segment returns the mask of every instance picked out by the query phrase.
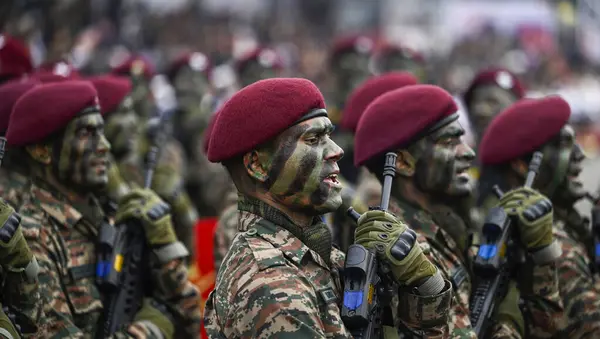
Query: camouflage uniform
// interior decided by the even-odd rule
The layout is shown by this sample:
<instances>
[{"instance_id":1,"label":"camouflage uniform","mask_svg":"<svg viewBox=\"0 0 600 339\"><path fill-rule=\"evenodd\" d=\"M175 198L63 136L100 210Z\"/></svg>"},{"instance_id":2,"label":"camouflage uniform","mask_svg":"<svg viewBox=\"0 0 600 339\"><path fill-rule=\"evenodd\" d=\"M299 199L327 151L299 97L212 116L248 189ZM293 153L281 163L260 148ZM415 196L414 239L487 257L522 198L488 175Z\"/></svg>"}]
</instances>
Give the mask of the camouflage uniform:
<instances>
[{"instance_id":1,"label":"camouflage uniform","mask_svg":"<svg viewBox=\"0 0 600 339\"><path fill-rule=\"evenodd\" d=\"M573 208L569 212L556 208L555 212L556 218L554 230L554 237L560 241L563 254L558 261L559 287L565 310L565 326L561 329L563 337L574 338L600 337L600 291L597 285L599 278L591 269L591 262L588 249L585 245L585 241L590 238L586 233L587 223Z\"/></svg>"},{"instance_id":2,"label":"camouflage uniform","mask_svg":"<svg viewBox=\"0 0 600 339\"><path fill-rule=\"evenodd\" d=\"M340 273L344 266L345 254L334 248L319 248L314 250L294 234L299 229L283 213L264 203L247 197L239 197L239 230L217 276L216 288L211 294L205 308L205 326L209 337L248 338L281 338L289 336L301 338L333 337L340 338L352 338L341 319L340 310L343 289ZM447 337L447 312L451 298L451 290L447 289L437 296L420 297L409 293L402 293L400 298L407 307L400 317L404 325L431 338ZM432 325L425 331L425 324Z\"/></svg>"},{"instance_id":3,"label":"camouflage uniform","mask_svg":"<svg viewBox=\"0 0 600 339\"><path fill-rule=\"evenodd\" d=\"M215 264L215 271L218 272L229 249L238 231L238 223L239 213L237 208L237 204L233 204L225 209L219 218L219 220L214 235L214 245L213 252Z\"/></svg>"},{"instance_id":4,"label":"camouflage uniform","mask_svg":"<svg viewBox=\"0 0 600 339\"><path fill-rule=\"evenodd\" d=\"M69 203L63 198L43 188L40 182L31 185L30 195L31 199L21 209L23 231L31 249L40 264L39 281L43 316L39 320L39 331L34 337L77 338L93 338L98 328L103 309L102 296L95 283L95 240L98 234L98 226L104 215L98 205L86 203L82 206L76 206ZM199 294L194 286L187 281L186 267L175 260L161 266L153 264L153 274L154 298L167 302L172 313L184 325L177 329L184 331L186 337L198 336L201 318L198 303ZM136 322L114 335L115 338L133 337L138 338L152 338L161 337L145 321Z\"/></svg>"},{"instance_id":5,"label":"camouflage uniform","mask_svg":"<svg viewBox=\"0 0 600 339\"><path fill-rule=\"evenodd\" d=\"M467 253L462 253L454 239L441 227L439 221L450 222L460 222L457 216L448 209L441 209L433 215L401 201L392 198L390 205L390 212L394 213L399 219L404 221L413 229L418 232L418 242L422 245L424 253L442 272L445 278L452 282L454 290L455 300L450 315L451 319L449 323L451 338L477 338L470 322L469 301L472 289L471 258L475 256L477 250L475 246L471 246ZM520 290L529 312L524 314L526 322L526 338L549 338L555 333L561 314L561 304L556 277L556 269L555 265L534 266L529 270L531 277L525 281L521 281ZM492 338L517 338L521 337L515 329L504 324L497 324L492 330Z\"/></svg>"},{"instance_id":6,"label":"camouflage uniform","mask_svg":"<svg viewBox=\"0 0 600 339\"><path fill-rule=\"evenodd\" d=\"M24 175L16 171L0 168L0 196L4 199L16 209L18 209L23 203L25 199L25 193L29 184L30 180Z\"/></svg>"}]
</instances>

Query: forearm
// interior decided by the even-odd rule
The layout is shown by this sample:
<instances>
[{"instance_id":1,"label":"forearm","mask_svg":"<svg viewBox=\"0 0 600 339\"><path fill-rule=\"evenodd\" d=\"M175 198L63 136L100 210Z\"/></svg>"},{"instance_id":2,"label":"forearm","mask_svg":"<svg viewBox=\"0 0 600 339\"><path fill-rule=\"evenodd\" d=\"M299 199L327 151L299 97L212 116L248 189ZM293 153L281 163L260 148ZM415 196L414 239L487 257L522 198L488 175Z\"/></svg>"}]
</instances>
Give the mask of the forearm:
<instances>
[{"instance_id":1,"label":"forearm","mask_svg":"<svg viewBox=\"0 0 600 339\"><path fill-rule=\"evenodd\" d=\"M433 295L418 295L413 293L407 289L401 289L399 294L398 317L405 327L418 337L435 338L446 338L449 332L449 324L451 321L453 290L450 281L445 281L445 285L443 289L440 293Z\"/></svg>"}]
</instances>

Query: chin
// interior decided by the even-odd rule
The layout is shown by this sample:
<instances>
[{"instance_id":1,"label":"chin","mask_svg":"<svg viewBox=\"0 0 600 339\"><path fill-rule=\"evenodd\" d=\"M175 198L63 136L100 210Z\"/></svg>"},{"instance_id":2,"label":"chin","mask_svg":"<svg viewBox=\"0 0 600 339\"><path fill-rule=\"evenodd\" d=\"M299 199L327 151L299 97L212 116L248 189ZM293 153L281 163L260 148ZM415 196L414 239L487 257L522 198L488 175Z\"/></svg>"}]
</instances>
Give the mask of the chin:
<instances>
[{"instance_id":1,"label":"chin","mask_svg":"<svg viewBox=\"0 0 600 339\"><path fill-rule=\"evenodd\" d=\"M318 214L324 214L336 211L337 210L342 206L342 199L341 195L337 195L336 197L332 197L322 205L319 209Z\"/></svg>"}]
</instances>

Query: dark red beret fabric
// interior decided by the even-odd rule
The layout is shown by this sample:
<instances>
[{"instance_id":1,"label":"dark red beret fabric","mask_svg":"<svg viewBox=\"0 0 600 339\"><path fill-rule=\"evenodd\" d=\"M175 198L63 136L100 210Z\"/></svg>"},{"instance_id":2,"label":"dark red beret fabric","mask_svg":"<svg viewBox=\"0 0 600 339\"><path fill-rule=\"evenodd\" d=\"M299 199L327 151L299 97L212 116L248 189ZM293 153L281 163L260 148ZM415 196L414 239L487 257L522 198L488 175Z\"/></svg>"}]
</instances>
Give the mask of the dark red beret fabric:
<instances>
[{"instance_id":1,"label":"dark red beret fabric","mask_svg":"<svg viewBox=\"0 0 600 339\"><path fill-rule=\"evenodd\" d=\"M395 44L385 43L379 46L378 46L373 55L377 58L382 58L387 56L391 54L402 54L406 58L415 61L419 63L425 63L425 59L422 54L408 47L402 46Z\"/></svg>"},{"instance_id":2,"label":"dark red beret fabric","mask_svg":"<svg viewBox=\"0 0 600 339\"><path fill-rule=\"evenodd\" d=\"M401 88L405 86L415 85L419 82L416 77L410 73L406 72L391 72L369 78L360 85L350 94L343 111L341 126L345 129L355 132L357 126L360 118L369 104L379 96L389 91Z\"/></svg>"},{"instance_id":3,"label":"dark red beret fabric","mask_svg":"<svg viewBox=\"0 0 600 339\"><path fill-rule=\"evenodd\" d=\"M215 112L210 119L206 129L205 130L203 138L203 145L205 154L208 154L209 147L212 130L214 129L215 124L218 117L218 112Z\"/></svg>"},{"instance_id":4,"label":"dark red beret fabric","mask_svg":"<svg viewBox=\"0 0 600 339\"><path fill-rule=\"evenodd\" d=\"M6 132L14 105L21 96L39 84L40 83L34 80L26 79L28 80L13 80L3 84L0 87L0 133L4 134Z\"/></svg>"},{"instance_id":5,"label":"dark red beret fabric","mask_svg":"<svg viewBox=\"0 0 600 339\"><path fill-rule=\"evenodd\" d=\"M348 53L370 54L373 52L375 45L374 39L368 36L364 35L352 35L339 38L334 43L332 51L331 58L333 60L337 59L341 55Z\"/></svg>"},{"instance_id":6,"label":"dark red beret fabric","mask_svg":"<svg viewBox=\"0 0 600 339\"><path fill-rule=\"evenodd\" d=\"M521 81L514 74L507 70L502 68L490 68L480 72L476 75L467 89L463 96L463 101L467 107L470 104L474 90L480 86L494 84L511 92L519 99L522 99L525 95L525 88ZM504 76L508 81L507 86L499 81Z\"/></svg>"},{"instance_id":7,"label":"dark red beret fabric","mask_svg":"<svg viewBox=\"0 0 600 339\"><path fill-rule=\"evenodd\" d=\"M25 93L15 104L6 135L7 143L12 146L23 146L37 143L63 128L79 113L86 108L98 105L97 93L92 84L86 81L67 81L40 85Z\"/></svg>"},{"instance_id":8,"label":"dark red beret fabric","mask_svg":"<svg viewBox=\"0 0 600 339\"><path fill-rule=\"evenodd\" d=\"M29 50L24 43L7 35L0 34L0 77L19 77L32 71L33 67Z\"/></svg>"},{"instance_id":9,"label":"dark red beret fabric","mask_svg":"<svg viewBox=\"0 0 600 339\"><path fill-rule=\"evenodd\" d=\"M111 73L118 75L130 75L132 67L135 62L139 60L143 62L143 73L145 78L149 80L155 75L155 69L151 62L147 59L141 56L131 56L124 61L116 66L112 68Z\"/></svg>"},{"instance_id":10,"label":"dark red beret fabric","mask_svg":"<svg viewBox=\"0 0 600 339\"><path fill-rule=\"evenodd\" d=\"M171 64L166 72L167 77L171 82L175 78L180 70L186 65L196 71L204 73L207 76L209 76L213 65L207 55L203 53L199 52L187 52L177 57Z\"/></svg>"},{"instance_id":11,"label":"dark red beret fabric","mask_svg":"<svg viewBox=\"0 0 600 339\"><path fill-rule=\"evenodd\" d=\"M535 151L541 146L552 139L568 122L571 112L569 104L559 96L550 96L545 98L535 99L523 99L510 106L494 118L486 130L478 149L480 161L484 165L491 165L504 163Z\"/></svg>"},{"instance_id":12,"label":"dark red beret fabric","mask_svg":"<svg viewBox=\"0 0 600 339\"><path fill-rule=\"evenodd\" d=\"M97 92L101 109L101 113L104 115L115 111L127 95L131 92L132 88L131 81L127 78L108 74L108 75L97 76L86 79L93 84Z\"/></svg>"},{"instance_id":13,"label":"dark red beret fabric","mask_svg":"<svg viewBox=\"0 0 600 339\"><path fill-rule=\"evenodd\" d=\"M208 152L208 159L212 162L221 162L249 151L275 137L291 126L299 119L314 109L325 108L324 97L315 84L306 79L298 78L272 78L256 82L242 89L232 96L222 107L217 114L219 115L211 134Z\"/></svg>"},{"instance_id":14,"label":"dark red beret fabric","mask_svg":"<svg viewBox=\"0 0 600 339\"><path fill-rule=\"evenodd\" d=\"M47 75L54 75L56 80L53 81L59 81L61 80L57 77L61 77L73 80L74 79L81 79L81 75L75 67L67 61L61 60L60 61L45 63L39 66L35 74L35 75L47 77L48 81L46 82L53 82L52 77Z\"/></svg>"},{"instance_id":15,"label":"dark red beret fabric","mask_svg":"<svg viewBox=\"0 0 600 339\"><path fill-rule=\"evenodd\" d=\"M283 67L281 59L275 50L268 48L256 48L248 53L244 54L240 59L236 60L234 67L238 73L243 72L248 65L252 61L257 61L262 66L266 68L280 69Z\"/></svg>"},{"instance_id":16,"label":"dark red beret fabric","mask_svg":"<svg viewBox=\"0 0 600 339\"><path fill-rule=\"evenodd\" d=\"M443 118L457 112L458 108L452 96L442 88L431 85L413 85L390 91L380 96L368 106L360 120L355 135L355 145L354 162L356 166L361 166L371 159L388 151L407 146L422 132Z\"/></svg>"}]
</instances>

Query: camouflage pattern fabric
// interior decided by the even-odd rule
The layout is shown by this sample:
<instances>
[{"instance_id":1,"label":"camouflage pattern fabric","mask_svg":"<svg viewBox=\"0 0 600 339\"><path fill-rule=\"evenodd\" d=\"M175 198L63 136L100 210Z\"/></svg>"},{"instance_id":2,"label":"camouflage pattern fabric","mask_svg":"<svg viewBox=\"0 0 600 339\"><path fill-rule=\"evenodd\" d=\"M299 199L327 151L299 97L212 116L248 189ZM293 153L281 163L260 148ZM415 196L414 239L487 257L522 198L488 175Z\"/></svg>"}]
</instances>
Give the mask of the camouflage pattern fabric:
<instances>
[{"instance_id":1,"label":"camouflage pattern fabric","mask_svg":"<svg viewBox=\"0 0 600 339\"><path fill-rule=\"evenodd\" d=\"M0 196L8 202L16 211L21 206L26 198L26 194L30 180L25 176L15 171L2 168L0 168Z\"/></svg>"},{"instance_id":2,"label":"camouflage pattern fabric","mask_svg":"<svg viewBox=\"0 0 600 339\"><path fill-rule=\"evenodd\" d=\"M22 216L22 226L25 237L40 266L39 285L41 299L39 305L42 316L39 319L39 331L31 338L94 338L99 325L98 321L103 311L102 295L95 285L95 245L98 232L98 221L102 219L103 213L99 207L89 203L73 205L69 203L57 193L51 193L37 183L32 185L30 192L31 201L23 205L19 212ZM198 291L187 279L186 267L179 261L172 261L162 266L155 262L150 263L153 273L154 298L166 302L175 318L182 322L176 327L184 338L198 337L201 320ZM149 326L143 322L136 322L116 333L113 338L157 338Z\"/></svg>"},{"instance_id":3,"label":"camouflage pattern fabric","mask_svg":"<svg viewBox=\"0 0 600 339\"><path fill-rule=\"evenodd\" d=\"M251 211L246 210L245 197L240 197L238 226L239 230L228 252L218 273L215 290L210 295L205 308L205 327L210 338L353 338L341 321L340 308L343 290L340 272L344 265L345 255L335 248L330 250L330 265L314 250L310 248L287 229L291 222L284 214L264 203L259 204ZM426 337L437 338L447 337L446 310L452 294L444 293L439 296L422 297L404 292L399 299L406 300L406 310L402 323L414 331L421 331ZM425 324L436 324L424 331Z\"/></svg>"},{"instance_id":4,"label":"camouflage pattern fabric","mask_svg":"<svg viewBox=\"0 0 600 339\"><path fill-rule=\"evenodd\" d=\"M458 245L446 231L442 229L432 215L405 202L392 198L390 204L389 210L417 232L419 241L425 254L441 271L445 278L451 281L453 285L455 298L450 313L450 338L477 338L471 326L470 319L469 304L472 288L472 280L470 268L472 258L476 255L477 248L471 245L467 253L462 253ZM525 268L527 280L518 282L522 297L529 311L524 315L527 328L527 338L548 338L555 334L562 315L562 306L558 290L555 265L534 266ZM517 330L505 324L497 324L491 329L492 338L521 338ZM452 220L451 213L447 210L444 214L446 218ZM402 307L406 305L400 302L400 311L402 314Z\"/></svg>"},{"instance_id":5,"label":"camouflage pattern fabric","mask_svg":"<svg viewBox=\"0 0 600 339\"><path fill-rule=\"evenodd\" d=\"M374 174L370 173L366 168L361 168L361 172L360 174L356 191L357 196L369 207L378 206L381 202L382 185Z\"/></svg>"},{"instance_id":6,"label":"camouflage pattern fabric","mask_svg":"<svg viewBox=\"0 0 600 339\"><path fill-rule=\"evenodd\" d=\"M223 212L220 217L214 234L214 246L213 250L215 265L215 271L218 272L229 249L238 231L238 222L239 214L237 204L233 204L227 208Z\"/></svg>"}]
</instances>

